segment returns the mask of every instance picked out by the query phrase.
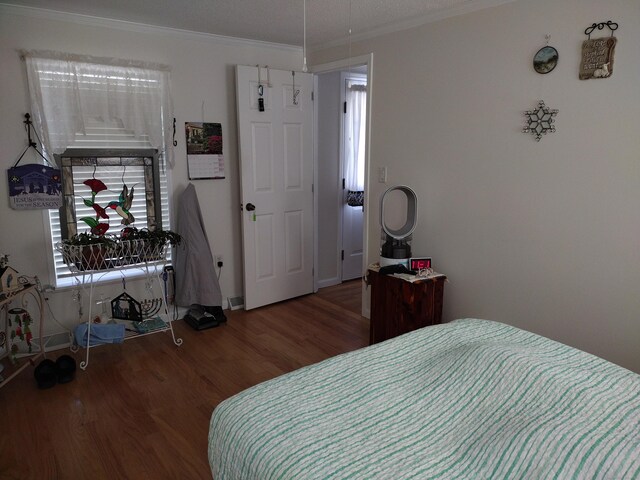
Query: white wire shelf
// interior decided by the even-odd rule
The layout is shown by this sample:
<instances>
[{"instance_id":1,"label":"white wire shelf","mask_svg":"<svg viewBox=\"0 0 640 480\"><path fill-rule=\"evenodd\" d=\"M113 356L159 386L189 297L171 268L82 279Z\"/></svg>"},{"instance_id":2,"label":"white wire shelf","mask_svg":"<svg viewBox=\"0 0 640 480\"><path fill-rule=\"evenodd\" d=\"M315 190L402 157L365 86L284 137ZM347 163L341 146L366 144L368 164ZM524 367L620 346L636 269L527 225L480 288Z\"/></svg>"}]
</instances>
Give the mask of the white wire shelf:
<instances>
[{"instance_id":1,"label":"white wire shelf","mask_svg":"<svg viewBox=\"0 0 640 480\"><path fill-rule=\"evenodd\" d=\"M161 300L159 307L158 316L164 321L167 326L146 332L127 332L124 339L129 339L161 332L170 332L173 341L176 346L182 345L183 340L175 336L166 301L166 289L161 280L162 275L167 275L163 268L166 263L167 251L170 245L166 243L158 243L144 239L122 240L116 237L106 237L110 240L101 244L83 245L72 245L62 242L56 243L56 248L61 254L66 264L79 281L80 288L89 287L89 300L86 354L85 358L80 364L80 369L85 370L89 364L90 350L100 345L91 345L92 311L94 300L95 278L100 278L112 271L128 268L139 268L145 271L147 278L154 281L149 283L151 290L153 283L157 285ZM73 352L78 349L77 345L72 347Z\"/></svg>"},{"instance_id":2,"label":"white wire shelf","mask_svg":"<svg viewBox=\"0 0 640 480\"><path fill-rule=\"evenodd\" d=\"M169 245L165 243L159 244L142 239L126 240L117 239L110 243L83 245L73 245L62 242L56 243L56 248L62 255L64 261L73 273L82 273L127 268L135 265L152 263L165 261Z\"/></svg>"}]
</instances>

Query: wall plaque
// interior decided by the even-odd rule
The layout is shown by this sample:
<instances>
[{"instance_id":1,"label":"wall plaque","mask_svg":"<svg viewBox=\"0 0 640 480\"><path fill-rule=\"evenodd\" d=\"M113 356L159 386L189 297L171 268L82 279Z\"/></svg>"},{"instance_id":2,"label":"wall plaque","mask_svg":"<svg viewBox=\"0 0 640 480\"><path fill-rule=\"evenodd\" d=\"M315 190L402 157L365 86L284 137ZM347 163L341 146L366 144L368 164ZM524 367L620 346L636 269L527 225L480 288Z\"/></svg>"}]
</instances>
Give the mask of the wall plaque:
<instances>
[{"instance_id":1,"label":"wall plaque","mask_svg":"<svg viewBox=\"0 0 640 480\"><path fill-rule=\"evenodd\" d=\"M59 208L62 204L61 181L60 170L39 164L28 164L8 169L8 178L10 207L17 210L34 209L54 209Z\"/></svg>"},{"instance_id":2,"label":"wall plaque","mask_svg":"<svg viewBox=\"0 0 640 480\"><path fill-rule=\"evenodd\" d=\"M613 73L614 51L617 41L616 37L611 36L597 39L590 39L583 42L582 49L582 54L579 77L582 80L594 78L604 78L608 77Z\"/></svg>"}]
</instances>

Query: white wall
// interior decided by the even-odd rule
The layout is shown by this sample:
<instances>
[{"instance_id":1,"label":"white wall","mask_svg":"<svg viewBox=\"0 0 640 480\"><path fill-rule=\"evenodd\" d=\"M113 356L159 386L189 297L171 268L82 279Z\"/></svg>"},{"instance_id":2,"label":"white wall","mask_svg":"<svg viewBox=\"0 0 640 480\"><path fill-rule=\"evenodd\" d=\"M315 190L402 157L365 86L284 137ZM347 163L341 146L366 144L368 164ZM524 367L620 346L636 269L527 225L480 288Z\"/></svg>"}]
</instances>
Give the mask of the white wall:
<instances>
[{"instance_id":1,"label":"white wall","mask_svg":"<svg viewBox=\"0 0 640 480\"><path fill-rule=\"evenodd\" d=\"M340 240L339 224L338 226L341 194L339 187L340 174L339 170L340 126L340 81L341 75L339 71L318 75L318 86L316 103L318 123L317 147L318 155L318 177L316 181L318 193L318 284L320 288L341 283L337 245Z\"/></svg>"},{"instance_id":2,"label":"white wall","mask_svg":"<svg viewBox=\"0 0 640 480\"><path fill-rule=\"evenodd\" d=\"M223 255L224 263L221 278L223 296L242 296L241 241L239 215L239 191L235 99L235 64L268 65L273 68L293 69L301 67L301 51L296 48L176 32L155 28L138 28L100 21L103 26L73 23L62 19L61 14L49 19L39 11L14 7L0 6L0 132L0 152L6 169L10 167L27 143L22 122L24 113L30 111L24 66L18 56L17 49L45 49L82 54L157 62L171 66L173 97L177 127L176 168L171 172L173 195L182 191L188 183L183 128L186 121L218 122L222 124L227 179L194 181L196 187L213 253ZM44 248L45 231L42 211L16 211L9 208L6 179L0 183L0 197L5 199L0 205L0 252L10 254L10 264L22 274L38 275L44 283L49 283L47 264L49 252ZM70 290L49 295L56 317L71 326L77 321L77 306L72 303ZM99 289L98 295L103 291L120 293L121 285ZM56 330L56 326L50 323L47 330Z\"/></svg>"},{"instance_id":3,"label":"white wall","mask_svg":"<svg viewBox=\"0 0 640 480\"><path fill-rule=\"evenodd\" d=\"M506 322L573 345L640 372L640 134L640 5L637 0L523 0L353 44L353 56L373 52L376 66L371 79L373 93L371 147L371 199L376 199L389 184L408 184L416 190L420 201L420 217L413 244L414 252L433 256L435 267L451 278L445 289L444 318L479 317ZM603 80L578 81L578 71L583 33L590 24L611 19L620 23L613 76ZM536 143L531 135L522 134L523 111L533 108L540 99L559 111L556 131ZM551 34L551 45L559 50L559 66L548 75L539 75L532 70L532 55L545 44L545 34ZM376 261L379 250L378 203L371 200L369 212L369 261ZM346 56L346 46L312 53L311 64L326 63ZM389 166L388 185L377 183L377 167Z\"/></svg>"}]
</instances>

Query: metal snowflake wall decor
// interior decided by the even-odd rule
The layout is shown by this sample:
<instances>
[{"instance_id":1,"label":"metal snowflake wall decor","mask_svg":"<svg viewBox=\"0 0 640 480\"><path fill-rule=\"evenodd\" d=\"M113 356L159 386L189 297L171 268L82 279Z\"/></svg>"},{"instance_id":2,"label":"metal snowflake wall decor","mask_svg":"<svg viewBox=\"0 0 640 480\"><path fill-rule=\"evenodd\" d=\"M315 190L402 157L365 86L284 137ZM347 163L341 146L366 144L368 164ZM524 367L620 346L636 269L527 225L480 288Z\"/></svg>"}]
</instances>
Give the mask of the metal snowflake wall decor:
<instances>
[{"instance_id":1,"label":"metal snowflake wall decor","mask_svg":"<svg viewBox=\"0 0 640 480\"><path fill-rule=\"evenodd\" d=\"M541 137L550 132L555 133L554 118L558 113L558 109L550 109L546 107L544 101L540 100L538 104L537 109L524 112L527 122L526 126L522 130L523 133L530 133L535 136L535 141L540 141Z\"/></svg>"}]
</instances>

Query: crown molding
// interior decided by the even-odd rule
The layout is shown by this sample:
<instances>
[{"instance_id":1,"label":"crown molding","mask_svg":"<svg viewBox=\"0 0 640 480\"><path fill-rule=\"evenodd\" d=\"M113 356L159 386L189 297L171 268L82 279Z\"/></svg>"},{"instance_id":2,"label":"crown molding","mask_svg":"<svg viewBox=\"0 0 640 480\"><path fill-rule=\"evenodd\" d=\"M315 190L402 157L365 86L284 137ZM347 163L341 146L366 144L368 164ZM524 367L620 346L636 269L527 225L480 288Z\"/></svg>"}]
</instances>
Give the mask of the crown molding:
<instances>
[{"instance_id":1,"label":"crown molding","mask_svg":"<svg viewBox=\"0 0 640 480\"><path fill-rule=\"evenodd\" d=\"M303 47L292 45L284 44L227 36L145 24L93 16L71 13L39 8L0 3L0 15L10 14L46 20L52 20L90 26L110 28L130 32L169 35L194 40L205 41L234 46L248 46L268 48L293 52L301 52Z\"/></svg>"},{"instance_id":2,"label":"crown molding","mask_svg":"<svg viewBox=\"0 0 640 480\"><path fill-rule=\"evenodd\" d=\"M358 42L384 35L414 28L446 19L509 3L512 3L519 0L475 0L463 4L441 9L433 13L420 16L371 29L364 32L351 35L351 42ZM316 52L324 49L346 45L349 41L349 35L344 35L328 42L312 45L308 47L310 52Z\"/></svg>"}]
</instances>

